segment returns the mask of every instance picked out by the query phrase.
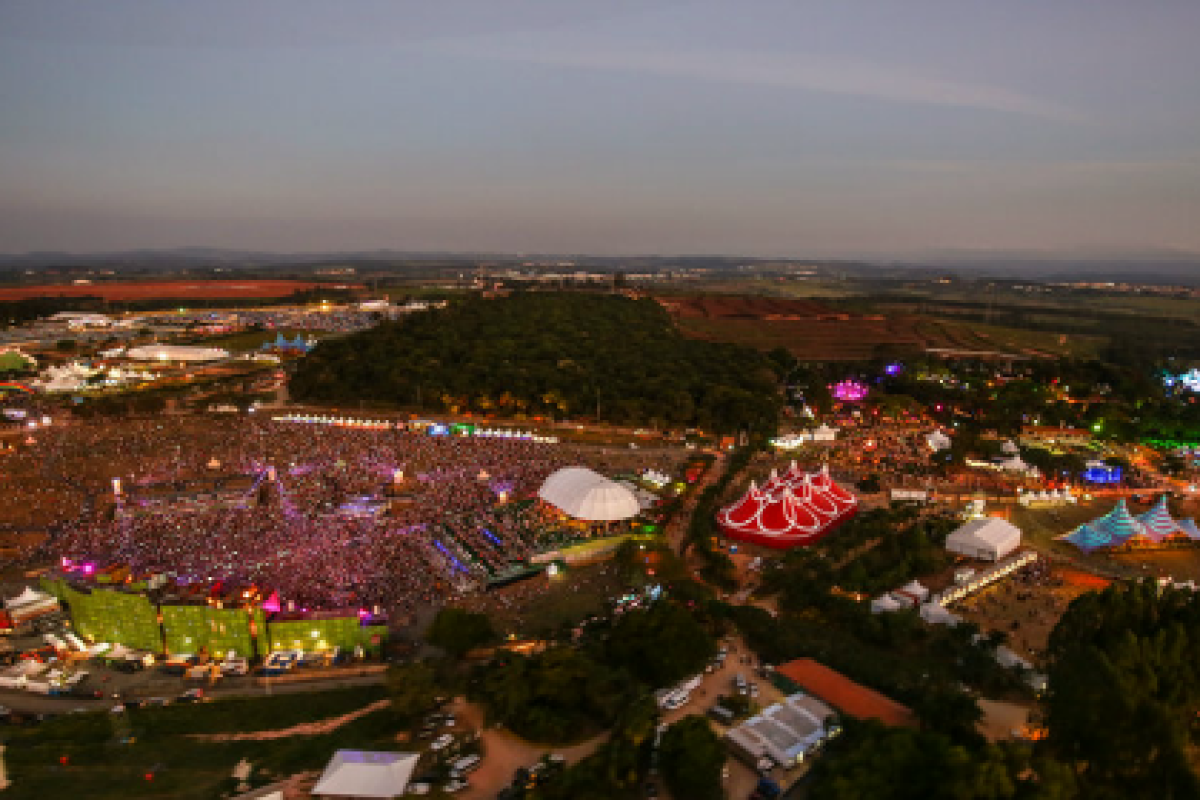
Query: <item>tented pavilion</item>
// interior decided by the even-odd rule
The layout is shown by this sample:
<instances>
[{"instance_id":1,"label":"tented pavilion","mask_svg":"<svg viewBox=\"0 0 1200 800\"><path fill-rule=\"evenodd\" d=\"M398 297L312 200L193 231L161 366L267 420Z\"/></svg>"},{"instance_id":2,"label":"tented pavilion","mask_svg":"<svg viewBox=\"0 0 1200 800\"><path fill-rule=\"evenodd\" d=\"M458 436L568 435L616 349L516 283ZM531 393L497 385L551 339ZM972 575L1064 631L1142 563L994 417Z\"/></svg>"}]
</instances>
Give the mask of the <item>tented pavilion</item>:
<instances>
[{"instance_id":1,"label":"tented pavilion","mask_svg":"<svg viewBox=\"0 0 1200 800\"><path fill-rule=\"evenodd\" d=\"M1022 535L1021 530L1006 520L993 517L982 517L970 521L959 527L947 537L945 545L948 551L973 558L990 561L998 561L1017 549L1020 545Z\"/></svg>"},{"instance_id":2,"label":"tented pavilion","mask_svg":"<svg viewBox=\"0 0 1200 800\"><path fill-rule=\"evenodd\" d=\"M380 752L349 750L338 750L327 766L312 791L313 797L328 798L396 798L404 795L419 757L416 753Z\"/></svg>"},{"instance_id":3,"label":"tented pavilion","mask_svg":"<svg viewBox=\"0 0 1200 800\"><path fill-rule=\"evenodd\" d=\"M641 511L638 499L630 489L585 467L566 467L556 471L546 478L538 492L539 498L572 518L588 522L611 522L629 519L636 516Z\"/></svg>"},{"instance_id":4,"label":"tented pavilion","mask_svg":"<svg viewBox=\"0 0 1200 800\"><path fill-rule=\"evenodd\" d=\"M1171 516L1165 494L1150 510L1138 516L1132 515L1122 497L1108 514L1082 525L1060 538L1087 553L1100 549L1110 549L1129 545L1152 546L1171 541L1200 541L1200 531L1192 519L1176 520Z\"/></svg>"},{"instance_id":5,"label":"tented pavilion","mask_svg":"<svg viewBox=\"0 0 1200 800\"><path fill-rule=\"evenodd\" d=\"M780 475L773 471L769 479L761 488L753 483L741 498L718 512L717 521L724 534L732 539L779 549L814 543L854 515L859 507L857 498L834 481L825 466L817 473L806 473L793 462L787 471Z\"/></svg>"}]
</instances>

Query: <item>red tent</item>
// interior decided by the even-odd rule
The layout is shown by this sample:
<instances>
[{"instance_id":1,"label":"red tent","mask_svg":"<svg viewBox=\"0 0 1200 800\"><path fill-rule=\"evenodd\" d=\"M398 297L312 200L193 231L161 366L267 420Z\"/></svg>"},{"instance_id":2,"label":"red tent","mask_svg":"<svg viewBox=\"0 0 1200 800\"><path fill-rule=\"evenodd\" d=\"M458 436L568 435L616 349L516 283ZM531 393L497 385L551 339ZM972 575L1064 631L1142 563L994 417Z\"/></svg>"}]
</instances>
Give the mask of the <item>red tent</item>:
<instances>
[{"instance_id":1,"label":"red tent","mask_svg":"<svg viewBox=\"0 0 1200 800\"><path fill-rule=\"evenodd\" d=\"M783 476L772 472L768 481L760 488L753 483L741 498L718 512L717 521L725 535L732 539L779 549L810 544L818 540L856 513L858 502L853 494L836 484L824 466L818 473L806 473L793 462Z\"/></svg>"}]
</instances>

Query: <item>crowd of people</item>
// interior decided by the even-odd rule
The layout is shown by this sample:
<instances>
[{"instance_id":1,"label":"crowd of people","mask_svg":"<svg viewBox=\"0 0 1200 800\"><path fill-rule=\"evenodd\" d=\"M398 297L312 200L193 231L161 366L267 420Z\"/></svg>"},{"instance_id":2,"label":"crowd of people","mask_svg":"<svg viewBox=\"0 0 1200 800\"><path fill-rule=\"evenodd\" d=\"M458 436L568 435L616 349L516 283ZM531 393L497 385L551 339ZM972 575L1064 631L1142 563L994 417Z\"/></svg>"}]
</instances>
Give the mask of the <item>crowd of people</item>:
<instances>
[{"instance_id":1,"label":"crowd of people","mask_svg":"<svg viewBox=\"0 0 1200 800\"><path fill-rule=\"evenodd\" d=\"M535 500L538 487L554 469L582 463L609 475L639 473L647 467L674 474L683 454L513 439L440 436L394 428L378 430L273 421L263 416L162 417L104 425L69 424L38 431L37 443L8 458L13 473L50 486L69 486L81 499L49 526L48 554L93 571L121 565L136 575L167 574L182 584L216 582L252 584L299 608L380 607L401 614L485 587L488 580L522 564L541 549L558 545L562 536L586 532Z\"/></svg>"}]
</instances>

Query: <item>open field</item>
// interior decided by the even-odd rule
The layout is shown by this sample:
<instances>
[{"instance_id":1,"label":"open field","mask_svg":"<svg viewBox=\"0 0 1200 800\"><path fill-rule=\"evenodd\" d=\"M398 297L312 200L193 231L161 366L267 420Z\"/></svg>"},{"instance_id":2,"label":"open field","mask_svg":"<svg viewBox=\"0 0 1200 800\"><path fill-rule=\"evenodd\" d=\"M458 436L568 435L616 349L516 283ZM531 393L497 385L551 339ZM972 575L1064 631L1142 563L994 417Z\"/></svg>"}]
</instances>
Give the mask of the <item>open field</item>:
<instances>
[{"instance_id":1,"label":"open field","mask_svg":"<svg viewBox=\"0 0 1200 800\"><path fill-rule=\"evenodd\" d=\"M99 282L87 284L49 284L26 286L0 287L0 302L19 300L32 297L60 296L71 297L93 296L111 300L135 300L165 298L211 298L282 297L301 291L318 288L333 288L332 284L293 280L214 280L210 281L167 281ZM358 289L358 285L338 284L337 288Z\"/></svg>"},{"instance_id":2,"label":"open field","mask_svg":"<svg viewBox=\"0 0 1200 800\"><path fill-rule=\"evenodd\" d=\"M969 621L978 624L983 631L1003 631L1008 635L1010 648L1021 656L1040 666L1051 633L1065 610L1075 598L1088 592L1103 590L1111 581L1069 567L1055 566L1044 580L1026 582L1009 580L996 583L956 605L952 611Z\"/></svg>"},{"instance_id":3,"label":"open field","mask_svg":"<svg viewBox=\"0 0 1200 800\"><path fill-rule=\"evenodd\" d=\"M1081 354L1095 345L1084 337L1061 337L1055 334L938 319L914 314L863 315L837 311L815 300L746 295L719 295L697 296L682 295L659 298L685 334L708 340L731 341L766 350L783 346L802 359L827 360L855 360L936 349L998 352L1030 357Z\"/></svg>"}]
</instances>

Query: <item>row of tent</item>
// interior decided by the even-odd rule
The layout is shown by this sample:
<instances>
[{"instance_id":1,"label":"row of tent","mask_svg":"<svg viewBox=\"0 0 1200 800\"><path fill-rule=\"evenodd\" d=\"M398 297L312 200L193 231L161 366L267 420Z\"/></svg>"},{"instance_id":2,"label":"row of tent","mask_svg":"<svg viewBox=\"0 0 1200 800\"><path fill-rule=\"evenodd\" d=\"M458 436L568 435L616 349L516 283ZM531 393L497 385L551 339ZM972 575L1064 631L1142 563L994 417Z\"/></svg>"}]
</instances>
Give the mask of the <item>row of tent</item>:
<instances>
[{"instance_id":1,"label":"row of tent","mask_svg":"<svg viewBox=\"0 0 1200 800\"><path fill-rule=\"evenodd\" d=\"M1086 554L1099 549L1118 547L1136 542L1156 544L1173 539L1200 541L1200 530L1193 519L1176 520L1171 516L1165 494L1151 509L1136 517L1128 510L1124 498L1106 515L1084 524L1060 538L1074 545Z\"/></svg>"},{"instance_id":2,"label":"row of tent","mask_svg":"<svg viewBox=\"0 0 1200 800\"><path fill-rule=\"evenodd\" d=\"M284 337L282 333L278 333L274 341L264 342L261 346L260 350L281 350L296 351L302 353L307 353L316 343L316 338L311 338L307 341L298 333L294 340L289 341Z\"/></svg>"},{"instance_id":3,"label":"row of tent","mask_svg":"<svg viewBox=\"0 0 1200 800\"><path fill-rule=\"evenodd\" d=\"M717 521L724 534L732 539L779 549L813 543L855 514L858 506L857 498L833 480L825 466L817 473L807 473L792 462L788 470L779 476L773 469L768 480L760 489L753 481L742 498L717 512Z\"/></svg>"},{"instance_id":4,"label":"row of tent","mask_svg":"<svg viewBox=\"0 0 1200 800\"><path fill-rule=\"evenodd\" d=\"M1061 490L1020 492L1017 498L1019 503L1025 507L1036 503L1056 505L1073 504L1079 502L1069 486Z\"/></svg>"}]
</instances>

